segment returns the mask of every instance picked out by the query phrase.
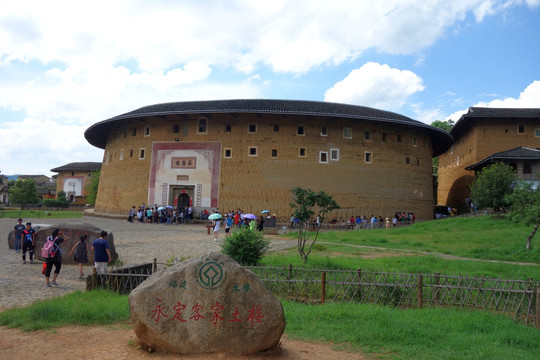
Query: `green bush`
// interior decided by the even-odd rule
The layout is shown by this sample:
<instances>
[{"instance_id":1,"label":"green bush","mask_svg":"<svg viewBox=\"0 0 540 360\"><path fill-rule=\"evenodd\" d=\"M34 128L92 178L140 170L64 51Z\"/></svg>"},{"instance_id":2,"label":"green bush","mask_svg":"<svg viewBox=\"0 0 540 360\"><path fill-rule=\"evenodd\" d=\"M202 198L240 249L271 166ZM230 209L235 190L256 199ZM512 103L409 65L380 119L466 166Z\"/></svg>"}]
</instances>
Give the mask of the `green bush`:
<instances>
[{"instance_id":1,"label":"green bush","mask_svg":"<svg viewBox=\"0 0 540 360\"><path fill-rule=\"evenodd\" d=\"M65 208L69 207L69 201L62 201L61 199L55 200L57 199L45 199L43 200L43 204L45 207L52 208Z\"/></svg>"},{"instance_id":2,"label":"green bush","mask_svg":"<svg viewBox=\"0 0 540 360\"><path fill-rule=\"evenodd\" d=\"M264 240L264 236L262 232L256 230L246 229L239 229L234 231L231 235L226 238L222 246L222 252L232 258L241 265L257 265L264 255L270 248L270 243L268 240Z\"/></svg>"}]
</instances>

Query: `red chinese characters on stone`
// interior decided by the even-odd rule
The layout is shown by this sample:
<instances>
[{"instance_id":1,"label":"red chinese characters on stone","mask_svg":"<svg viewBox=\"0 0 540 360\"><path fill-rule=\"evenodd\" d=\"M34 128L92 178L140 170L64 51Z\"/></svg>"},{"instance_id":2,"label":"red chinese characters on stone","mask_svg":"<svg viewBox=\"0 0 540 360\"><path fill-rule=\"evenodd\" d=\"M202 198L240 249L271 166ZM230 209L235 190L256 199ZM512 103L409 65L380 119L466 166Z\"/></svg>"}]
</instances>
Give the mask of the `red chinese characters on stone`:
<instances>
[{"instance_id":1,"label":"red chinese characters on stone","mask_svg":"<svg viewBox=\"0 0 540 360\"><path fill-rule=\"evenodd\" d=\"M160 299L158 299L158 304L154 310L152 310L152 319L153 319L157 322L159 322L161 316L168 317L163 311L164 306L162 304L163 301Z\"/></svg>"},{"instance_id":2,"label":"red chinese characters on stone","mask_svg":"<svg viewBox=\"0 0 540 360\"><path fill-rule=\"evenodd\" d=\"M247 310L243 316L238 306L234 306L234 311L230 313L230 317L226 318L224 314L225 306L216 301L214 305L211 305L209 309L211 311L204 312L204 306L199 304L198 302L192 306L189 320L197 322L207 317L203 314L209 314L210 322L215 325L222 321L236 322L239 323L246 322L253 326L263 323L264 316L262 312L262 306L259 304L252 304L251 308ZM157 323L169 317L167 308L161 299L157 299L158 302L155 308L153 309L151 318ZM174 315L171 319L184 323L188 321L184 317L183 313L188 306L178 301L172 308Z\"/></svg>"}]
</instances>

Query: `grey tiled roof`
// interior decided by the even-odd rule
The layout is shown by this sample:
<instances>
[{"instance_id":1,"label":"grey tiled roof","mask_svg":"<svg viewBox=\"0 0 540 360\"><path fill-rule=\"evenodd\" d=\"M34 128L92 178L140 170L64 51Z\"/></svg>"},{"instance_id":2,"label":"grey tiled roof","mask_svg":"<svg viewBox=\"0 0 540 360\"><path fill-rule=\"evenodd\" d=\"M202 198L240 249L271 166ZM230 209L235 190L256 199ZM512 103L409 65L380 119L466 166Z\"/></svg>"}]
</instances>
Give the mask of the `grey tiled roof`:
<instances>
[{"instance_id":1,"label":"grey tiled roof","mask_svg":"<svg viewBox=\"0 0 540 360\"><path fill-rule=\"evenodd\" d=\"M540 150L531 148L523 147L520 146L515 148L492 154L488 157L474 164L470 165L465 168L468 170L475 170L495 162L517 160L525 160L540 161Z\"/></svg>"},{"instance_id":2,"label":"grey tiled roof","mask_svg":"<svg viewBox=\"0 0 540 360\"><path fill-rule=\"evenodd\" d=\"M470 107L467 113L461 116L460 118L451 129L450 133L455 137L467 131L468 128L473 125L476 119L483 119L487 118L494 119L540 119L540 108L498 108L476 107Z\"/></svg>"},{"instance_id":3,"label":"grey tiled roof","mask_svg":"<svg viewBox=\"0 0 540 360\"><path fill-rule=\"evenodd\" d=\"M231 114L244 113L285 115L285 114L296 115L306 117L312 116L358 120L366 120L380 122L390 125L398 125L411 126L426 132L431 136L433 150L437 155L447 150L451 145L452 137L445 131L396 113L360 106L326 102L291 100L245 99L221 100L180 102L166 103L147 106L94 124L85 131L85 137L89 143L104 150L109 132L126 127L132 123L134 119L152 116L161 117L172 115L227 113ZM305 117L300 121L305 122Z\"/></svg>"},{"instance_id":4,"label":"grey tiled roof","mask_svg":"<svg viewBox=\"0 0 540 360\"><path fill-rule=\"evenodd\" d=\"M74 162L55 168L51 169L50 171L54 172L69 171L93 171L100 170L101 168L102 163L100 162Z\"/></svg>"}]
</instances>

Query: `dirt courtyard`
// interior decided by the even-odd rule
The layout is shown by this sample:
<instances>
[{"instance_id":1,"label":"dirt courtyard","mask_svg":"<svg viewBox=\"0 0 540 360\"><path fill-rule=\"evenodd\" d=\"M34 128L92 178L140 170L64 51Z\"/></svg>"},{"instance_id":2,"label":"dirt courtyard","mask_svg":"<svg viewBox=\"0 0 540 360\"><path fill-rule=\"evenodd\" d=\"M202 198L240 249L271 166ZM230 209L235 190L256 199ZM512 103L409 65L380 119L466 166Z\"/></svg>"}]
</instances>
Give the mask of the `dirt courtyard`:
<instances>
[{"instance_id":1,"label":"dirt courtyard","mask_svg":"<svg viewBox=\"0 0 540 360\"><path fill-rule=\"evenodd\" d=\"M220 359L241 360L269 360L273 359L286 360L350 360L365 359L361 354L333 350L330 345L305 342L289 339L285 335L281 341L281 347L262 353L250 356L233 356L221 354L215 354L196 356L181 356L156 352L150 353L141 349L138 345L136 336L129 324L124 325L83 327L79 326L70 326L33 332L28 332L0 327L0 359L10 359L41 360L52 356L55 359L61 359L84 360L88 359L113 360L136 360L143 359L166 360L178 359L189 360L193 359L200 360Z\"/></svg>"}]
</instances>

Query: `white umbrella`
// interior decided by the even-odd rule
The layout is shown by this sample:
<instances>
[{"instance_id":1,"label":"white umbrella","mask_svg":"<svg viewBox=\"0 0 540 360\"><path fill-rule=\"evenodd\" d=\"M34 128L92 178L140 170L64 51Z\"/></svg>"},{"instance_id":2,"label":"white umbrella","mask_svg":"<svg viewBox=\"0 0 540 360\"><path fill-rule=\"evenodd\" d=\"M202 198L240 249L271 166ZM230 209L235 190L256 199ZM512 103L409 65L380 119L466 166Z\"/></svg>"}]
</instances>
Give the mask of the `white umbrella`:
<instances>
[{"instance_id":1,"label":"white umbrella","mask_svg":"<svg viewBox=\"0 0 540 360\"><path fill-rule=\"evenodd\" d=\"M215 213L211 214L208 218L208 219L213 220L217 220L222 218L222 215L218 213Z\"/></svg>"},{"instance_id":2,"label":"white umbrella","mask_svg":"<svg viewBox=\"0 0 540 360\"><path fill-rule=\"evenodd\" d=\"M247 214L245 214L244 217L245 218L253 220L257 219L257 216L253 214L249 213Z\"/></svg>"}]
</instances>

